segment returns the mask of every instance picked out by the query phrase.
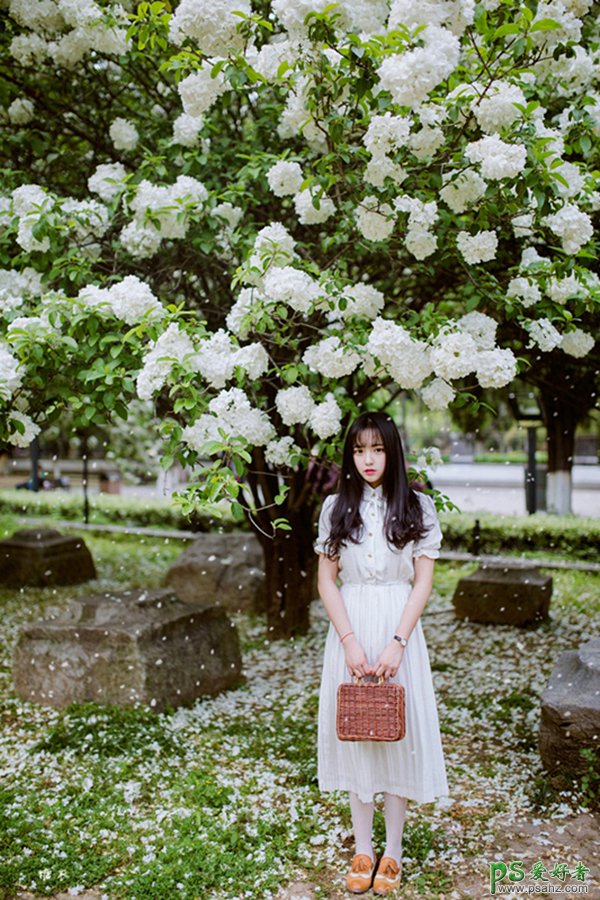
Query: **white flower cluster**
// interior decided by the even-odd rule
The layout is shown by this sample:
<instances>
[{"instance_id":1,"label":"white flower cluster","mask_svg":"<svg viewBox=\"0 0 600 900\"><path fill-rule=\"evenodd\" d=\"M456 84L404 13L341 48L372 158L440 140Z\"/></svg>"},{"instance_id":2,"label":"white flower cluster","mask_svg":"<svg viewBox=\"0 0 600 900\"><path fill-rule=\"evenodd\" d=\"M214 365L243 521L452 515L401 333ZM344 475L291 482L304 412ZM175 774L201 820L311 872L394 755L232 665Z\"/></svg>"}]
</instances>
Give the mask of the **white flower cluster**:
<instances>
[{"instance_id":1,"label":"white flower cluster","mask_svg":"<svg viewBox=\"0 0 600 900\"><path fill-rule=\"evenodd\" d=\"M307 29L305 24L305 20L308 14L312 12L322 12L328 4L328 0L272 0L272 10L292 39L297 40L301 40L307 38Z\"/></svg>"},{"instance_id":2,"label":"white flower cluster","mask_svg":"<svg viewBox=\"0 0 600 900\"><path fill-rule=\"evenodd\" d=\"M18 359L14 357L10 349L6 344L0 343L0 399L9 400L20 386L23 379L23 371L20 367Z\"/></svg>"},{"instance_id":3,"label":"white flower cluster","mask_svg":"<svg viewBox=\"0 0 600 900\"><path fill-rule=\"evenodd\" d=\"M127 176L124 166L119 162L115 163L103 164L98 165L92 176L88 179L88 187L91 192L96 194L105 202L109 202L121 194L124 188L124 181Z\"/></svg>"},{"instance_id":4,"label":"white flower cluster","mask_svg":"<svg viewBox=\"0 0 600 900\"><path fill-rule=\"evenodd\" d=\"M536 14L532 24L534 27L537 22L546 19L550 19L559 24L559 29L532 31L532 38L546 49L555 47L560 44L572 41L578 43L581 38L581 22L573 8L576 4L571 0L542 0L537 6Z\"/></svg>"},{"instance_id":5,"label":"white flower cluster","mask_svg":"<svg viewBox=\"0 0 600 900\"><path fill-rule=\"evenodd\" d=\"M388 24L388 30L396 29L403 25L411 28L432 23L445 26L458 36L462 35L467 26L472 24L474 15L474 0L392 0Z\"/></svg>"},{"instance_id":6,"label":"white flower cluster","mask_svg":"<svg viewBox=\"0 0 600 900\"><path fill-rule=\"evenodd\" d=\"M583 212L575 205L571 203L565 203L559 211L546 217L543 221L550 229L554 233L561 238L563 250L570 255L576 254L593 237L593 227L591 218L588 214Z\"/></svg>"},{"instance_id":7,"label":"white flower cluster","mask_svg":"<svg viewBox=\"0 0 600 900\"><path fill-rule=\"evenodd\" d=\"M595 344L594 338L589 334L580 329L576 329L563 333L560 344L560 348L567 354L577 358L583 357L589 353Z\"/></svg>"},{"instance_id":8,"label":"white flower cluster","mask_svg":"<svg viewBox=\"0 0 600 900\"><path fill-rule=\"evenodd\" d=\"M29 266L20 271L11 269L0 269L0 313L7 313L21 306L25 300L39 296L42 292L41 275Z\"/></svg>"},{"instance_id":9,"label":"white flower cluster","mask_svg":"<svg viewBox=\"0 0 600 900\"><path fill-rule=\"evenodd\" d=\"M33 421L31 417L25 413L18 410L12 410L8 421L9 429L8 439L10 444L24 448L28 447L41 430L39 425ZM22 431L15 426L18 422L24 430Z\"/></svg>"},{"instance_id":10,"label":"white flower cluster","mask_svg":"<svg viewBox=\"0 0 600 900\"><path fill-rule=\"evenodd\" d=\"M442 410L447 408L454 398L455 392L449 384L442 378L436 377L420 390L420 394L427 407L432 410Z\"/></svg>"},{"instance_id":11,"label":"white flower cluster","mask_svg":"<svg viewBox=\"0 0 600 900\"><path fill-rule=\"evenodd\" d=\"M472 311L458 319L457 324L460 330L471 335L476 345L478 351L486 351L491 350L495 347L495 343L497 327L497 322L489 316L476 311Z\"/></svg>"},{"instance_id":12,"label":"white flower cluster","mask_svg":"<svg viewBox=\"0 0 600 900\"><path fill-rule=\"evenodd\" d=\"M158 249L162 239L181 239L185 237L190 223L190 215L202 212L209 193L201 182L190 176L179 176L173 185L157 185L145 180L139 183L134 199L130 201L130 206L134 213L134 219L121 231L121 242L132 255L138 258L143 258L153 255Z\"/></svg>"},{"instance_id":13,"label":"white flower cluster","mask_svg":"<svg viewBox=\"0 0 600 900\"><path fill-rule=\"evenodd\" d=\"M308 106L308 93L312 83L307 76L301 76L296 81L293 87L288 93L287 100L280 119L277 130L279 137L283 139L295 139L300 133L311 149L317 152L324 152L327 147L326 139L316 122Z\"/></svg>"},{"instance_id":14,"label":"white flower cluster","mask_svg":"<svg viewBox=\"0 0 600 900\"><path fill-rule=\"evenodd\" d=\"M498 244L498 239L495 231L487 230L483 230L474 235L464 231L459 232L456 240L458 249L465 260L468 264L473 265L494 259L496 255Z\"/></svg>"},{"instance_id":15,"label":"white flower cluster","mask_svg":"<svg viewBox=\"0 0 600 900\"><path fill-rule=\"evenodd\" d=\"M26 252L46 252L50 246L49 237L44 236L41 240L33 236L33 229L38 223L42 215L48 216L54 206L55 198L38 185L31 184L18 187L12 193L12 204L13 210L19 221L18 226L17 242Z\"/></svg>"},{"instance_id":16,"label":"white flower cluster","mask_svg":"<svg viewBox=\"0 0 600 900\"><path fill-rule=\"evenodd\" d=\"M375 319L384 308L385 300L383 293L373 286L366 284L357 284L344 288L341 296L345 302L344 308L338 303L336 310L331 315L331 319L345 319L356 316L362 318Z\"/></svg>"},{"instance_id":17,"label":"white flower cluster","mask_svg":"<svg viewBox=\"0 0 600 900\"><path fill-rule=\"evenodd\" d=\"M457 214L465 211L484 196L487 186L485 181L475 170L467 169L463 171L451 171L444 175L444 185L440 191L440 196L450 209Z\"/></svg>"},{"instance_id":18,"label":"white flower cluster","mask_svg":"<svg viewBox=\"0 0 600 900\"><path fill-rule=\"evenodd\" d=\"M335 205L331 199L324 194L315 193L309 188L297 193L294 199L295 208L300 223L306 225L321 224L328 220L336 211Z\"/></svg>"},{"instance_id":19,"label":"white flower cluster","mask_svg":"<svg viewBox=\"0 0 600 900\"><path fill-rule=\"evenodd\" d=\"M273 222L259 231L255 239L252 253L245 263L244 281L262 288L264 274L271 266L284 267L298 256L295 251L295 240L283 225L278 222Z\"/></svg>"},{"instance_id":20,"label":"white flower cluster","mask_svg":"<svg viewBox=\"0 0 600 900\"><path fill-rule=\"evenodd\" d=\"M294 442L291 436L286 436L279 439L270 441L265 448L265 460L271 465L277 467L284 467L293 465L302 453L300 449Z\"/></svg>"},{"instance_id":21,"label":"white flower cluster","mask_svg":"<svg viewBox=\"0 0 600 900\"><path fill-rule=\"evenodd\" d=\"M308 273L290 266L271 268L267 273L264 280L264 292L272 302L286 304L296 311L307 314L323 294L321 286Z\"/></svg>"},{"instance_id":22,"label":"white flower cluster","mask_svg":"<svg viewBox=\"0 0 600 900\"><path fill-rule=\"evenodd\" d=\"M98 311L100 314L113 315L131 325L136 324L146 318L153 321L157 321L163 318L165 310L146 283L140 280L137 276L129 275L120 282L114 284L109 288L99 288L93 285L83 288L78 295L79 302Z\"/></svg>"},{"instance_id":23,"label":"white flower cluster","mask_svg":"<svg viewBox=\"0 0 600 900\"><path fill-rule=\"evenodd\" d=\"M511 298L515 297L521 300L523 307L527 308L533 306L541 300L541 292L539 287L536 283L525 277L519 276L510 280L507 289L507 297Z\"/></svg>"},{"instance_id":24,"label":"white flower cluster","mask_svg":"<svg viewBox=\"0 0 600 900\"><path fill-rule=\"evenodd\" d=\"M297 194L300 190L304 178L300 165L296 162L284 160L280 160L271 167L267 174L267 178L271 191L278 197Z\"/></svg>"},{"instance_id":25,"label":"white flower cluster","mask_svg":"<svg viewBox=\"0 0 600 900\"><path fill-rule=\"evenodd\" d=\"M491 135L466 145L465 155L470 162L480 164L482 177L489 180L501 180L507 178L515 178L525 167L527 152L526 148L523 144L503 142L497 135Z\"/></svg>"},{"instance_id":26,"label":"white flower cluster","mask_svg":"<svg viewBox=\"0 0 600 900\"><path fill-rule=\"evenodd\" d=\"M222 70L213 77L211 73L211 67L208 63L202 68L190 74L178 84L178 91L182 101L184 112L195 118L202 116L217 100L229 88Z\"/></svg>"},{"instance_id":27,"label":"white flower cluster","mask_svg":"<svg viewBox=\"0 0 600 900\"><path fill-rule=\"evenodd\" d=\"M478 351L477 345L471 334L467 331L454 331L449 326L442 329L433 342L431 352L431 364L436 375L448 381L466 376L475 370Z\"/></svg>"},{"instance_id":28,"label":"white flower cluster","mask_svg":"<svg viewBox=\"0 0 600 900\"><path fill-rule=\"evenodd\" d=\"M433 470L437 469L442 463L442 456L440 450L436 447L432 446L424 448L418 457L416 463L417 468L422 469L428 468L428 469Z\"/></svg>"},{"instance_id":29,"label":"white flower cluster","mask_svg":"<svg viewBox=\"0 0 600 900\"><path fill-rule=\"evenodd\" d=\"M268 416L264 411L252 406L246 393L239 388L232 388L226 391L222 391L208 403L208 412L204 413L191 425L182 430L182 440L197 452L202 453L204 445L210 441L222 441L221 431L225 435L225 439L242 439L252 446L265 446L275 438L275 430Z\"/></svg>"},{"instance_id":30,"label":"white flower cluster","mask_svg":"<svg viewBox=\"0 0 600 900\"><path fill-rule=\"evenodd\" d=\"M109 129L109 134L114 146L118 150L133 150L137 146L139 139L139 134L134 124L128 120L122 117L118 117L112 123Z\"/></svg>"},{"instance_id":31,"label":"white flower cluster","mask_svg":"<svg viewBox=\"0 0 600 900\"><path fill-rule=\"evenodd\" d=\"M587 288L579 281L575 275L570 275L561 279L551 278L546 287L546 293L554 302L565 305L568 300L587 296L588 292Z\"/></svg>"},{"instance_id":32,"label":"white flower cluster","mask_svg":"<svg viewBox=\"0 0 600 900\"><path fill-rule=\"evenodd\" d=\"M374 159L380 160L395 152L400 148L407 145L409 138L411 126L411 120L407 117L395 115L390 112L384 114L372 116L363 140L364 145Z\"/></svg>"},{"instance_id":33,"label":"white flower cluster","mask_svg":"<svg viewBox=\"0 0 600 900\"><path fill-rule=\"evenodd\" d=\"M385 370L398 385L405 389L419 388L432 371L429 349L425 343L421 341L414 340L406 330L392 321L378 317L374 322L365 349L383 366Z\"/></svg>"},{"instance_id":34,"label":"white flower cluster","mask_svg":"<svg viewBox=\"0 0 600 900\"><path fill-rule=\"evenodd\" d=\"M460 47L458 38L445 28L429 23L419 36L425 45L403 53L388 56L379 67L378 71L381 87L391 93L393 101L399 105L414 108L423 102L431 91L452 73L458 64Z\"/></svg>"},{"instance_id":35,"label":"white flower cluster","mask_svg":"<svg viewBox=\"0 0 600 900\"><path fill-rule=\"evenodd\" d=\"M239 31L241 20L237 12L250 16L251 10L249 0L236 0L235 5L228 0L183 0L176 8L170 22L169 31L170 40L180 47L187 38L191 38L199 52L208 56L226 56L231 52L240 52L243 48L244 40Z\"/></svg>"},{"instance_id":36,"label":"white flower cluster","mask_svg":"<svg viewBox=\"0 0 600 900\"><path fill-rule=\"evenodd\" d=\"M430 230L438 219L437 204L433 201L427 203L415 198L404 195L395 199L394 204L398 211L409 213L408 220L408 230L405 236L405 243L408 250L419 260L426 258L434 252L437 246L437 237Z\"/></svg>"},{"instance_id":37,"label":"white flower cluster","mask_svg":"<svg viewBox=\"0 0 600 900\"><path fill-rule=\"evenodd\" d=\"M165 384L169 376L174 363L183 364L194 355L194 346L188 335L180 330L179 325L173 322L167 328L150 347L149 352L144 356L142 368L138 374L136 384L138 397L143 400L150 400Z\"/></svg>"},{"instance_id":38,"label":"white flower cluster","mask_svg":"<svg viewBox=\"0 0 600 900\"><path fill-rule=\"evenodd\" d=\"M268 354L260 342L238 347L233 343L229 334L221 328L208 339L200 343L197 351L191 363L191 367L194 371L198 371L213 388L220 389L224 387L226 382L232 378L237 367L243 368L251 381L255 380L267 371L269 364Z\"/></svg>"},{"instance_id":39,"label":"white flower cluster","mask_svg":"<svg viewBox=\"0 0 600 900\"><path fill-rule=\"evenodd\" d=\"M15 125L23 125L27 124L33 120L35 113L34 105L32 101L26 98L16 98L7 109L7 114L11 123Z\"/></svg>"},{"instance_id":40,"label":"white flower cluster","mask_svg":"<svg viewBox=\"0 0 600 900\"><path fill-rule=\"evenodd\" d=\"M561 335L546 317L526 323L526 327L531 339L528 346L536 345L545 352L550 352L561 344Z\"/></svg>"},{"instance_id":41,"label":"white flower cluster","mask_svg":"<svg viewBox=\"0 0 600 900\"><path fill-rule=\"evenodd\" d=\"M485 95L473 103L472 108L473 113L482 131L489 135L494 135L503 129L511 126L522 114L516 104L526 106L526 99L521 88L516 85L501 81L495 81Z\"/></svg>"},{"instance_id":42,"label":"white flower cluster","mask_svg":"<svg viewBox=\"0 0 600 900\"><path fill-rule=\"evenodd\" d=\"M345 346L338 336L332 336L321 341L307 349L302 358L309 368L327 378L340 378L351 374L360 364L361 358L357 352Z\"/></svg>"},{"instance_id":43,"label":"white flower cluster","mask_svg":"<svg viewBox=\"0 0 600 900\"><path fill-rule=\"evenodd\" d=\"M203 116L192 116L185 112L179 115L175 120L173 124L173 142L182 146L190 148L196 147L200 142L200 132L204 124L204 120Z\"/></svg>"},{"instance_id":44,"label":"white flower cluster","mask_svg":"<svg viewBox=\"0 0 600 900\"><path fill-rule=\"evenodd\" d=\"M279 390L275 399L276 408L283 423L288 427L298 424L307 424L318 437L324 440L338 433L341 428L341 410L332 393L327 394L323 402L317 404L307 387L303 385Z\"/></svg>"},{"instance_id":45,"label":"white flower cluster","mask_svg":"<svg viewBox=\"0 0 600 900\"><path fill-rule=\"evenodd\" d=\"M385 240L393 231L395 224L395 218L394 211L389 204L380 202L376 196L367 196L361 202L356 211L356 222L358 230L367 240L374 241Z\"/></svg>"},{"instance_id":46,"label":"white flower cluster","mask_svg":"<svg viewBox=\"0 0 600 900\"><path fill-rule=\"evenodd\" d=\"M512 351L507 348L495 348L477 353L475 374L480 386L484 388L497 388L502 387L511 382L517 374L517 361Z\"/></svg>"}]
</instances>

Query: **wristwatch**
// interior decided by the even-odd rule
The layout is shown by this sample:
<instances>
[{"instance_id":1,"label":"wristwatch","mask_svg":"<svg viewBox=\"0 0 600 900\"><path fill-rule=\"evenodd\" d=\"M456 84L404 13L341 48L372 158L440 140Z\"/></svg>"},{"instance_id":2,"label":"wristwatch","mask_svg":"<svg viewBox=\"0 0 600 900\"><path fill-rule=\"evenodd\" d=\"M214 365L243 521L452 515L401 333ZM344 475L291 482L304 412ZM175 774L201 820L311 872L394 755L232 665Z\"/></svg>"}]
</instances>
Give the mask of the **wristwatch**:
<instances>
[{"instance_id":1,"label":"wristwatch","mask_svg":"<svg viewBox=\"0 0 600 900\"><path fill-rule=\"evenodd\" d=\"M394 635L394 640L398 641L404 648L407 646L408 640L405 638L397 634Z\"/></svg>"}]
</instances>

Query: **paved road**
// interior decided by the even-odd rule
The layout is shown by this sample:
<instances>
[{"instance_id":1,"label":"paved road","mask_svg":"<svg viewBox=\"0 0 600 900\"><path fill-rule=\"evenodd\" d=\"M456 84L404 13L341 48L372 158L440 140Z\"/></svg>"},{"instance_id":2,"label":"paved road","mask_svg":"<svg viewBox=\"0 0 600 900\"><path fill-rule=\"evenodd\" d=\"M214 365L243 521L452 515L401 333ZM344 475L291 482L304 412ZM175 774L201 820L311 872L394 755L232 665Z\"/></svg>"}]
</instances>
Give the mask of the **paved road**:
<instances>
[{"instance_id":1,"label":"paved road","mask_svg":"<svg viewBox=\"0 0 600 900\"><path fill-rule=\"evenodd\" d=\"M431 476L434 486L444 492L465 512L492 512L502 514L525 514L524 464L447 463L439 467ZM600 465L578 465L573 467L573 486L572 501L573 511L576 515L600 517Z\"/></svg>"}]
</instances>

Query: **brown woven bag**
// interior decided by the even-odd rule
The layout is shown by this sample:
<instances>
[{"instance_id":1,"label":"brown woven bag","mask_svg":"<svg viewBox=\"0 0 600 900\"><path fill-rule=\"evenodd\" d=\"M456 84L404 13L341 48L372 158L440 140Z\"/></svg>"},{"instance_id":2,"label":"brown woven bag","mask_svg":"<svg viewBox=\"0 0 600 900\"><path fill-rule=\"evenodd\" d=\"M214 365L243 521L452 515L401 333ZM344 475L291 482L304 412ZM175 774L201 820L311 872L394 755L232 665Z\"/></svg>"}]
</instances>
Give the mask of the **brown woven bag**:
<instances>
[{"instance_id":1,"label":"brown woven bag","mask_svg":"<svg viewBox=\"0 0 600 900\"><path fill-rule=\"evenodd\" d=\"M361 681L355 678L353 682L342 682L338 687L337 695L336 728L338 739L344 741L398 741L405 737L405 688L399 684L386 682L381 677L378 683Z\"/></svg>"}]
</instances>

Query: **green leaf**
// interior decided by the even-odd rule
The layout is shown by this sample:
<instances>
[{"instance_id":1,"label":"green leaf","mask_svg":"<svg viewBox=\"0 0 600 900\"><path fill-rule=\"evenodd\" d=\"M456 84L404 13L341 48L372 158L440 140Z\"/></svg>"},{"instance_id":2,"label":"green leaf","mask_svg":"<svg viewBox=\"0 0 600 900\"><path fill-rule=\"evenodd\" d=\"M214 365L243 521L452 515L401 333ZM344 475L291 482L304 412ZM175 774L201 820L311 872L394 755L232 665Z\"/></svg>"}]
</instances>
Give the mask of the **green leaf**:
<instances>
[{"instance_id":1,"label":"green leaf","mask_svg":"<svg viewBox=\"0 0 600 900\"><path fill-rule=\"evenodd\" d=\"M550 18L543 18L538 20L531 26L530 31L531 33L535 32L544 31L560 30L561 26L558 22Z\"/></svg>"}]
</instances>

